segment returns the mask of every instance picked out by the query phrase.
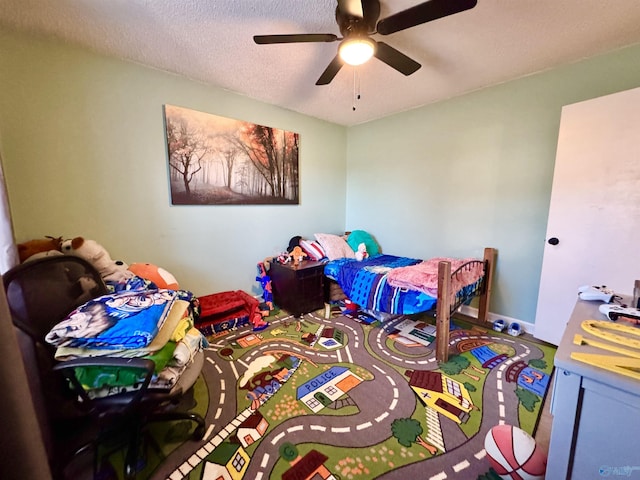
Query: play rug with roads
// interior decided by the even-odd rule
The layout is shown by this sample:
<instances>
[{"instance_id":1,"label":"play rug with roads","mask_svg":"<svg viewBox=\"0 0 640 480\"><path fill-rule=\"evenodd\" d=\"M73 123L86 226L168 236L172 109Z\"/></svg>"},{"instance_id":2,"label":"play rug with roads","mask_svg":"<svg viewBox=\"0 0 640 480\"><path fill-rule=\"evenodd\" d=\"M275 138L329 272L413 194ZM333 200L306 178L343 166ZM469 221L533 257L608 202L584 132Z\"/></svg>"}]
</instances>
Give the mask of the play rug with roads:
<instances>
[{"instance_id":1,"label":"play rug with roads","mask_svg":"<svg viewBox=\"0 0 640 480\"><path fill-rule=\"evenodd\" d=\"M449 362L436 363L432 317L399 317L382 327L339 316L326 320L320 311L296 318L281 313L269 319L269 327L257 333L247 326L211 338L202 375L208 399L206 409L207 433L202 441L185 441L164 457L148 477L172 479L339 479L476 478L488 472L490 466L484 450L484 437L491 427L503 423L517 426L533 436L552 373L554 348L454 319Z\"/></svg>"}]
</instances>

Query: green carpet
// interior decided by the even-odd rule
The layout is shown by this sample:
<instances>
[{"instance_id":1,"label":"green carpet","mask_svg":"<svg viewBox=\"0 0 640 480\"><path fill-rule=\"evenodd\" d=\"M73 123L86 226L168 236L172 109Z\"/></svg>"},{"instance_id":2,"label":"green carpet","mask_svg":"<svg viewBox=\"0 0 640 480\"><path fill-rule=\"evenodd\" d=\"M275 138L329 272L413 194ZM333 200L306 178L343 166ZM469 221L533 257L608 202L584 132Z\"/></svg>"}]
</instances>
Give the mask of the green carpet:
<instances>
[{"instance_id":1,"label":"green carpet","mask_svg":"<svg viewBox=\"0 0 640 480\"><path fill-rule=\"evenodd\" d=\"M484 449L484 437L491 427L505 422L534 434L550 380L555 349L520 337L514 337L456 320L452 328L450 361L439 365L435 360L435 344L429 345L432 317L401 317L391 324L402 328L403 335L386 325L385 329L340 316L325 321L321 312L306 314L300 321L282 312L269 318L269 328L257 333L246 327L212 339L193 407L207 416L208 433L201 442L186 440L188 426L172 425L150 432L138 478L169 479L289 479L312 478L371 479L493 478ZM107 463L117 469L117 451Z\"/></svg>"}]
</instances>

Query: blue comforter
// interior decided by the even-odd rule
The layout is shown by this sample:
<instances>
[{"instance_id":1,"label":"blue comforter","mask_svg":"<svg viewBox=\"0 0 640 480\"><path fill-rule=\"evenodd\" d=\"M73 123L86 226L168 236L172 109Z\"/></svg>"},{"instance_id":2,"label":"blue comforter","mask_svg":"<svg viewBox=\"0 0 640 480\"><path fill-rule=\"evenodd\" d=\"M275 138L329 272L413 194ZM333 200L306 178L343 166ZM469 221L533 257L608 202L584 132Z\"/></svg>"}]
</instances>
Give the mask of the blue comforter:
<instances>
[{"instance_id":1,"label":"blue comforter","mask_svg":"<svg viewBox=\"0 0 640 480\"><path fill-rule=\"evenodd\" d=\"M437 299L423 292L394 287L387 283L387 274L391 269L413 265L421 262L423 260L387 255L374 255L362 261L347 258L343 258L331 261L326 264L324 270L325 275L338 283L348 298L362 308L394 314L412 314L431 310L435 307Z\"/></svg>"}]
</instances>

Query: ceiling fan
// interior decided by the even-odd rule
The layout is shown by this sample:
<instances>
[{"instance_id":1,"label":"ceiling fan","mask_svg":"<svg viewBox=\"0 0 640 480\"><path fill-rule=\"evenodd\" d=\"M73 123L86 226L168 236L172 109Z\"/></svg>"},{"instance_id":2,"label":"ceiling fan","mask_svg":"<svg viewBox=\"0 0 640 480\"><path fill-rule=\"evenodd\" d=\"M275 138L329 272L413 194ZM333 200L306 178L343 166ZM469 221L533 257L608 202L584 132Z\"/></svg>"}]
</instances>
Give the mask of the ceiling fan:
<instances>
[{"instance_id":1,"label":"ceiling fan","mask_svg":"<svg viewBox=\"0 0 640 480\"><path fill-rule=\"evenodd\" d=\"M387 35L473 8L477 4L477 0L430 0L397 13L378 21L380 13L380 0L338 0L335 16L342 38L334 34L305 34L259 35L253 37L256 44L269 44L340 41L338 53L317 80L316 85L325 85L330 83L345 63L356 65L364 63L373 56L405 75L411 75L422 66L412 59L386 43L373 40L371 36L375 34Z\"/></svg>"}]
</instances>

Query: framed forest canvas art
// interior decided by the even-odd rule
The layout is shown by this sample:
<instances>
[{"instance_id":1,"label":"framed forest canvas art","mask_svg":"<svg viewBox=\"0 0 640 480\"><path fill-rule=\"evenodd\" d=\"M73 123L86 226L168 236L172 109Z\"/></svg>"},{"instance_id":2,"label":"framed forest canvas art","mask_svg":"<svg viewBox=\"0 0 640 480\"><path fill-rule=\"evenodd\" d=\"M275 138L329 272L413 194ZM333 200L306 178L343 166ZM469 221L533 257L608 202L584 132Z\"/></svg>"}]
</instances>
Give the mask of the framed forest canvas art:
<instances>
[{"instance_id":1,"label":"framed forest canvas art","mask_svg":"<svg viewBox=\"0 0 640 480\"><path fill-rule=\"evenodd\" d=\"M164 105L165 130L167 145L171 203L176 205L285 204L299 204L299 177L298 170L299 134L287 131L170 105Z\"/></svg>"}]
</instances>

